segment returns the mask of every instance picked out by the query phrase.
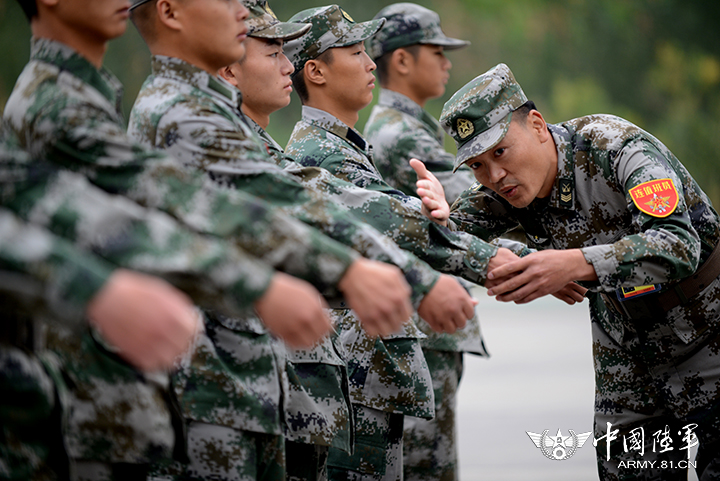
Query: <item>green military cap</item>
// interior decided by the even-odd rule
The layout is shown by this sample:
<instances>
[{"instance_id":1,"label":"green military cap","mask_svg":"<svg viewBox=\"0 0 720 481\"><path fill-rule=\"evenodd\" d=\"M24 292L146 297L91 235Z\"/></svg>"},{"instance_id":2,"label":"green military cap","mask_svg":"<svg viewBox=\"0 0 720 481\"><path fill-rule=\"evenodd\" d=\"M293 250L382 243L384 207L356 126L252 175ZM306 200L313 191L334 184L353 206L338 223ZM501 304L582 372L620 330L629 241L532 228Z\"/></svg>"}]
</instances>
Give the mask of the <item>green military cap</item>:
<instances>
[{"instance_id":1,"label":"green military cap","mask_svg":"<svg viewBox=\"0 0 720 481\"><path fill-rule=\"evenodd\" d=\"M130 10L132 10L152 0L132 0L131 7L130 5Z\"/></svg>"},{"instance_id":2,"label":"green military cap","mask_svg":"<svg viewBox=\"0 0 720 481\"><path fill-rule=\"evenodd\" d=\"M305 34L311 28L311 24L280 22L275 14L269 6L266 0L247 0L243 3L248 8L250 13L245 22L248 28L248 36L259 38L289 40L295 39Z\"/></svg>"},{"instance_id":3,"label":"green military cap","mask_svg":"<svg viewBox=\"0 0 720 481\"><path fill-rule=\"evenodd\" d=\"M455 141L458 149L453 172L468 160L484 153L496 145L504 138L511 120L513 111L529 101L507 65L500 64L472 80L454 94L445 104L441 114L440 123L446 131Z\"/></svg>"},{"instance_id":4,"label":"green military cap","mask_svg":"<svg viewBox=\"0 0 720 481\"><path fill-rule=\"evenodd\" d=\"M286 43L283 50L295 67L295 72L302 70L306 62L316 58L330 48L350 46L363 41L375 34L383 25L386 19L377 19L361 23L357 23L343 10L337 4L328 6L312 8L299 12L291 18L288 22L303 23L310 23L312 26L306 35L298 39Z\"/></svg>"},{"instance_id":5,"label":"green military cap","mask_svg":"<svg viewBox=\"0 0 720 481\"><path fill-rule=\"evenodd\" d=\"M412 3L396 3L382 9L374 18L386 18L386 22L380 31L368 41L368 53L374 60L398 48L419 44L438 45L447 50L462 48L470 44L470 42L448 37L444 33L441 28L439 15L435 12L419 5Z\"/></svg>"}]
</instances>

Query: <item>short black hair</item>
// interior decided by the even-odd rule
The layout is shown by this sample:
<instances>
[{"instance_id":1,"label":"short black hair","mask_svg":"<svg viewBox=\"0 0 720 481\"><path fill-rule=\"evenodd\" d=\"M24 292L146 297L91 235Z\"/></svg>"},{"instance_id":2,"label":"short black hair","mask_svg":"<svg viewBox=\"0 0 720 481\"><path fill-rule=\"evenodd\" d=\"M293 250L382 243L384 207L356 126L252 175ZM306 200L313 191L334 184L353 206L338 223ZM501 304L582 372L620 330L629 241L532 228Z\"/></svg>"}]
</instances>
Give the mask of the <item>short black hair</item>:
<instances>
[{"instance_id":1,"label":"short black hair","mask_svg":"<svg viewBox=\"0 0 720 481\"><path fill-rule=\"evenodd\" d=\"M28 21L30 21L38 15L38 11L37 7L36 0L17 0L17 2L20 6L27 17Z\"/></svg>"},{"instance_id":2,"label":"short black hair","mask_svg":"<svg viewBox=\"0 0 720 481\"><path fill-rule=\"evenodd\" d=\"M532 110L537 110L535 103L531 100L529 100L512 112L513 114L512 120L522 120L526 118Z\"/></svg>"},{"instance_id":3,"label":"short black hair","mask_svg":"<svg viewBox=\"0 0 720 481\"><path fill-rule=\"evenodd\" d=\"M385 85L387 81L388 71L388 65L393 53L397 50L401 48L405 50L412 55L416 62L419 56L421 44L414 44L407 46L398 48L385 53L376 59L375 58L376 68L376 72L381 86Z\"/></svg>"},{"instance_id":4,"label":"short black hair","mask_svg":"<svg viewBox=\"0 0 720 481\"><path fill-rule=\"evenodd\" d=\"M303 105L309 100L309 95L304 75L304 65L303 68L295 71L291 77L294 89L297 93ZM315 60L321 60L327 64L331 64L333 60L332 47L318 56Z\"/></svg>"}]
</instances>

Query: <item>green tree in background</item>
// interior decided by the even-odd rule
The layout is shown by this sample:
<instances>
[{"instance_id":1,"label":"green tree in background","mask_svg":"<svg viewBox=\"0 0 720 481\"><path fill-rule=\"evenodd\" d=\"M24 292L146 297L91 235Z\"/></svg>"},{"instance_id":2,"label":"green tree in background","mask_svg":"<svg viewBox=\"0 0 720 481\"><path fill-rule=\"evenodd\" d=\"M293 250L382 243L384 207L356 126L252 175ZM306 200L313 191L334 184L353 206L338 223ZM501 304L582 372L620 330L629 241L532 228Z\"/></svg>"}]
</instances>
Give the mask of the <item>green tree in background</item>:
<instances>
[{"instance_id":1,"label":"green tree in background","mask_svg":"<svg viewBox=\"0 0 720 481\"><path fill-rule=\"evenodd\" d=\"M472 41L470 48L448 54L454 66L445 99L472 78L500 62L506 62L549 122L556 122L591 113L612 113L633 121L665 142L688 167L716 205L720 205L720 122L720 38L715 27L720 20L720 2L713 0L423 0L416 2L440 12L446 33ZM29 28L15 0L0 0L0 109L4 105L16 78L27 60L29 49ZM133 27L126 35L111 44L106 64L126 86L124 109L127 114L142 82L149 72L149 53ZM296 98L288 109L273 117L269 130L283 144L299 114L299 103ZM368 0L362 2L338 1L357 21L367 20L391 1ZM298 11L320 5L314 0L271 0L271 5L280 19L286 19ZM430 112L439 115L444 99L428 104ZM369 112L368 107L358 124L361 129Z\"/></svg>"}]
</instances>

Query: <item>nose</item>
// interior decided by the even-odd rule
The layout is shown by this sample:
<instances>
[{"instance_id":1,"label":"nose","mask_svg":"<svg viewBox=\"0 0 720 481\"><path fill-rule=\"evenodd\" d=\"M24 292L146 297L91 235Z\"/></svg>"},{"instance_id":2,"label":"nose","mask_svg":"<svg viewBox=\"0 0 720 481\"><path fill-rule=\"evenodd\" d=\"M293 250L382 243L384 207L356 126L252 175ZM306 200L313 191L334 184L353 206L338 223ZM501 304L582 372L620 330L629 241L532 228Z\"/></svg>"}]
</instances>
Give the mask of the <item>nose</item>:
<instances>
[{"instance_id":1,"label":"nose","mask_svg":"<svg viewBox=\"0 0 720 481\"><path fill-rule=\"evenodd\" d=\"M487 174L489 181L493 184L498 184L507 174L503 168L493 164L494 163L488 163L486 166Z\"/></svg>"},{"instance_id":2,"label":"nose","mask_svg":"<svg viewBox=\"0 0 720 481\"><path fill-rule=\"evenodd\" d=\"M363 54L366 58L369 72L372 72L376 70L377 66L375 63L369 56L366 52L363 52Z\"/></svg>"},{"instance_id":3,"label":"nose","mask_svg":"<svg viewBox=\"0 0 720 481\"><path fill-rule=\"evenodd\" d=\"M281 72L285 75L291 75L294 71L295 69L293 65L284 53L281 53L282 63Z\"/></svg>"},{"instance_id":4,"label":"nose","mask_svg":"<svg viewBox=\"0 0 720 481\"><path fill-rule=\"evenodd\" d=\"M452 68L452 64L450 60L446 57L444 57L444 62L445 60L444 67L443 65L444 70L448 71Z\"/></svg>"},{"instance_id":5,"label":"nose","mask_svg":"<svg viewBox=\"0 0 720 481\"><path fill-rule=\"evenodd\" d=\"M238 16L239 20L246 20L249 16L249 9L245 6L244 2L240 1L241 2L238 2L240 7L238 11Z\"/></svg>"}]
</instances>

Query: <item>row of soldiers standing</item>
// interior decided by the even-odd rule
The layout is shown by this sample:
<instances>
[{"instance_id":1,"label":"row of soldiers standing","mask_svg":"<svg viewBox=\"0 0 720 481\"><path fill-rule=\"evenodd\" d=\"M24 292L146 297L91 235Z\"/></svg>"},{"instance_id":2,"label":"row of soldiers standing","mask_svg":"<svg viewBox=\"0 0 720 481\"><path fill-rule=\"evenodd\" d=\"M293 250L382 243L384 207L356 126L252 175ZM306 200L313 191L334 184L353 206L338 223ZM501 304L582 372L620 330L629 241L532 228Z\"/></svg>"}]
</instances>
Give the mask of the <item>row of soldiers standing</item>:
<instances>
[{"instance_id":1,"label":"row of soldiers standing","mask_svg":"<svg viewBox=\"0 0 720 481\"><path fill-rule=\"evenodd\" d=\"M270 113L289 104L291 75L317 60L333 46L358 49L389 20L374 46L378 58L399 47L424 43L442 57L436 68L442 83L418 102L442 95L449 65L441 50L468 44L443 35L437 14L410 3L388 7L373 21L357 24L336 5L301 12L289 23L279 22L265 2L134 1L129 14L153 53L153 72L135 103L127 135L119 111L120 85L101 65L106 42L123 32L123 2L78 2L53 6L32 0L21 2L33 28L32 57L6 106L3 140L3 206L8 274L24 279L7 292L14 327L2 352L3 386L13 397L5 412L1 469L3 479L403 479L412 479L457 479L454 398L462 371L462 351L486 355L470 296L452 274L481 282L497 248L468 235L450 232L427 219L408 179L400 190L386 184L372 163L367 144L352 127L372 94L373 64L363 52L365 86L345 89L360 99L346 110L353 120L298 125L315 130L315 138L300 133L299 152L289 157L266 132ZM439 127L433 118L422 133L408 127L408 156L420 156L447 173L453 158L443 152ZM175 331L163 348L152 316L181 319L156 327ZM345 104L333 79L334 92L301 93ZM311 167L330 157L338 158L337 169ZM190 344L168 377L162 369ZM190 297L186 298L171 286L134 271L160 276ZM471 183L467 174L453 191L461 191ZM403 457L403 421L408 429ZM38 398L31 406L21 395Z\"/></svg>"}]
</instances>

